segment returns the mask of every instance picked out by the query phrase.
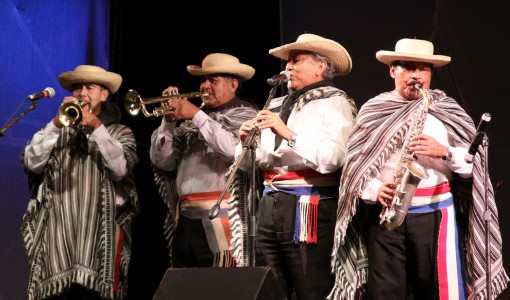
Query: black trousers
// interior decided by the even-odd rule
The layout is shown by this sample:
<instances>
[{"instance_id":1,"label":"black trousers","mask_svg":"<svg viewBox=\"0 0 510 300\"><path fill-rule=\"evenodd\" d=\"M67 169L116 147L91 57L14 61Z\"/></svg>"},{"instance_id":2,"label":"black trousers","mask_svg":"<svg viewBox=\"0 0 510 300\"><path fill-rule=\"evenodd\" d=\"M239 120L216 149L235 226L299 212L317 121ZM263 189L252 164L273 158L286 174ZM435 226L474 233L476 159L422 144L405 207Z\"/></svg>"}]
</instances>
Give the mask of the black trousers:
<instances>
[{"instance_id":1,"label":"black trousers","mask_svg":"<svg viewBox=\"0 0 510 300\"><path fill-rule=\"evenodd\" d=\"M441 212L437 211L407 215L402 225L390 231L383 226L379 224L380 205L369 205L369 228L367 244L368 248L369 268L367 287L367 299L372 300L380 300L392 299L396 300L413 299L433 300L438 298L437 257L437 247L439 224L441 217Z\"/></svg>"},{"instance_id":2,"label":"black trousers","mask_svg":"<svg viewBox=\"0 0 510 300\"><path fill-rule=\"evenodd\" d=\"M184 267L213 267L214 255L210 250L205 231L201 219L191 219L184 216L180 215L176 229L174 233L172 259L173 257L173 266L177 268Z\"/></svg>"},{"instance_id":3,"label":"black trousers","mask_svg":"<svg viewBox=\"0 0 510 300\"><path fill-rule=\"evenodd\" d=\"M273 195L262 197L257 210L257 225L255 241L256 266L272 266L276 277L282 288L287 294L287 299L291 299L293 291L298 300L318 300L325 299L333 287L334 279L330 265L336 218L337 197L319 201L318 212L318 244L295 243L293 239L296 214L296 204L299 197L277 192Z\"/></svg>"}]
</instances>

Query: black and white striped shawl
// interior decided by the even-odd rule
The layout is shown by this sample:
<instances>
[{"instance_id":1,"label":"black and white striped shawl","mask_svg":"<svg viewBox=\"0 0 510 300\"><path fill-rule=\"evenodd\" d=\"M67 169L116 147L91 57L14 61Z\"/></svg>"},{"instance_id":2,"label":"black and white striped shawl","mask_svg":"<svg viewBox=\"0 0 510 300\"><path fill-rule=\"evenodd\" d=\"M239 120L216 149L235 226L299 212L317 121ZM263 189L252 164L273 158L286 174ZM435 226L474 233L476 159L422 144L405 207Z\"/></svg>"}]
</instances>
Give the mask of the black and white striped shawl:
<instances>
[{"instance_id":1,"label":"black and white striped shawl","mask_svg":"<svg viewBox=\"0 0 510 300\"><path fill-rule=\"evenodd\" d=\"M178 217L178 197L175 184L176 175L176 171L166 171L153 167L154 180L160 195L167 209L166 217L164 222L163 229L169 255L170 266L173 266L172 247L173 249L173 238ZM254 105L246 101L236 97L225 105L214 110L204 110L211 118L221 124L224 129L229 131L237 137L238 131L242 123L254 117L258 110ZM182 157L193 144L199 142L205 143L204 138L190 120L187 120L176 129L176 136L174 136L174 148L179 154L181 161Z\"/></svg>"},{"instance_id":2,"label":"black and white striped shawl","mask_svg":"<svg viewBox=\"0 0 510 300\"><path fill-rule=\"evenodd\" d=\"M78 150L87 152L75 153L76 149L70 147L79 133L72 127L64 127L48 161L41 181L35 189L23 219L22 233L29 260L30 274L28 288L28 299L42 299L62 293L73 284L77 283L89 289L97 291L103 299L121 299L126 296L128 281L128 269L131 257L132 235L131 224L139 209L137 194L132 171L121 181L115 182L111 179L97 145L89 140L87 149ZM104 124L110 135L122 144L127 162L127 169L132 170L137 163L136 142L132 131L123 124ZM115 185L120 185L124 193L126 203L121 207L117 207L115 201ZM117 248L119 240L119 233L123 237L121 247ZM120 257L120 261L115 260Z\"/></svg>"},{"instance_id":3,"label":"black and white striped shawl","mask_svg":"<svg viewBox=\"0 0 510 300\"><path fill-rule=\"evenodd\" d=\"M360 110L349 139L346 160L342 175L332 260L332 267L335 274L335 285L328 299L353 299L357 288L366 283L367 275L369 270L361 219L361 215L355 215L359 205L359 196L370 179L378 176L389 155L400 147L410 124L410 119L423 101L407 101L391 91L379 95L365 103ZM487 299L485 257L485 222L483 217L487 200L491 214L490 227L492 291L496 296L505 289L509 279L503 267L502 258L502 243L493 189L489 179L485 175L485 153L479 148L473 163L473 179L462 181L458 175L452 184L452 190L460 218L460 225L464 224L463 233L463 240L466 247L466 264L468 276L468 289L469 299ZM461 146L468 147L475 133L475 127L472 120L456 101L439 90L430 90L431 104L428 112L442 122L453 139L453 146ZM485 199L485 186L488 190L488 199Z\"/></svg>"}]
</instances>

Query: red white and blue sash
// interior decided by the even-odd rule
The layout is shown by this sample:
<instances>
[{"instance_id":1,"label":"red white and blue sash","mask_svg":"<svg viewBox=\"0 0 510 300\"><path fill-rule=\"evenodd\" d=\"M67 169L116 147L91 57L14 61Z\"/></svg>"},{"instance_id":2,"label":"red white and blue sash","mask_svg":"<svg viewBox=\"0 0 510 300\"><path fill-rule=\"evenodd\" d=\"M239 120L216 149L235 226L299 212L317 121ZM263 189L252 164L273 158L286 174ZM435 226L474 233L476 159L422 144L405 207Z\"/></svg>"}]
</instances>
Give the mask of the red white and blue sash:
<instances>
[{"instance_id":1,"label":"red white and blue sash","mask_svg":"<svg viewBox=\"0 0 510 300\"><path fill-rule=\"evenodd\" d=\"M264 174L264 184L266 187L264 191L264 195L268 195L277 191L283 192L289 194L299 196L296 211L294 239L294 243L317 243L318 205L321 197L337 197L338 193L339 172L323 174L310 169L305 170L300 170L283 174L278 174L267 170Z\"/></svg>"},{"instance_id":2,"label":"red white and blue sash","mask_svg":"<svg viewBox=\"0 0 510 300\"><path fill-rule=\"evenodd\" d=\"M447 182L428 188L420 188L416 190L415 197L427 197L445 200L433 201L429 200L429 204L417 206L410 206L408 213L422 213L441 210L441 217L439 228L437 246L437 263L439 291L439 299L466 299L465 274L463 257L461 255L462 248L459 243L461 238L459 235L453 198L450 192L450 188ZM445 198L440 196L447 196Z\"/></svg>"}]
</instances>

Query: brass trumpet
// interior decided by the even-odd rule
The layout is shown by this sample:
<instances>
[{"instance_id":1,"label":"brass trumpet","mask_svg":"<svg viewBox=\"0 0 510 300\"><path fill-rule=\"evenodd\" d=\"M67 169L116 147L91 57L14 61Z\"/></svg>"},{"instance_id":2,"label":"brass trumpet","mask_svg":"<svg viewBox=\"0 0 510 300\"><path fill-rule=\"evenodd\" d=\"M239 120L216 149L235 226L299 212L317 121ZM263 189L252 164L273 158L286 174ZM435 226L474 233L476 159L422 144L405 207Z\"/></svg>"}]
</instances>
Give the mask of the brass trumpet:
<instances>
[{"instance_id":1,"label":"brass trumpet","mask_svg":"<svg viewBox=\"0 0 510 300\"><path fill-rule=\"evenodd\" d=\"M62 104L59 109L58 114L59 121L65 126L70 126L79 125L82 121L83 117L83 113L82 108L88 104L90 113L91 111L90 103L86 102L76 101L74 102L67 102Z\"/></svg>"},{"instance_id":2,"label":"brass trumpet","mask_svg":"<svg viewBox=\"0 0 510 300\"><path fill-rule=\"evenodd\" d=\"M150 98L144 101L137 92L130 88L126 94L124 100L124 105L126 110L132 115L137 115L141 109L145 117L150 117L154 116L156 117L164 115L173 113L175 109L173 108L167 108L163 107L155 108L152 113L148 112L145 106L156 103L162 103L174 98L202 98L202 103L199 108L202 108L204 105L203 98L209 96L209 93L206 92L202 93L198 92L194 92L182 94L177 94L166 96Z\"/></svg>"}]
</instances>

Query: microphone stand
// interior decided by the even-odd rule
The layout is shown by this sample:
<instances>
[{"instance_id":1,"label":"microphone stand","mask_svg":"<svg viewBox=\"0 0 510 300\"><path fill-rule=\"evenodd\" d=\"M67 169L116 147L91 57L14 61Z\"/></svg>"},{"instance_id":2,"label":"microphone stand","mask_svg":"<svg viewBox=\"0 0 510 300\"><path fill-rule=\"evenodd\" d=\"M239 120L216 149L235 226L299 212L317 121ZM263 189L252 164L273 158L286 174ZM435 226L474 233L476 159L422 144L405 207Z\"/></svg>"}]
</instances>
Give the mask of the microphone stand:
<instances>
[{"instance_id":1,"label":"microphone stand","mask_svg":"<svg viewBox=\"0 0 510 300\"><path fill-rule=\"evenodd\" d=\"M485 154L484 157L484 169L486 181L485 186L485 210L484 214L485 226L485 231L486 253L486 275L487 295L487 299L492 300L491 273L491 261L490 257L491 253L490 233L490 229L491 213L489 209L488 193L489 179L488 169L487 165L488 161L488 144L489 146L488 136L483 131L482 145Z\"/></svg>"},{"instance_id":2,"label":"microphone stand","mask_svg":"<svg viewBox=\"0 0 510 300\"><path fill-rule=\"evenodd\" d=\"M251 214L248 210L248 220L243 220L247 224L248 228L249 238L248 242L250 251L248 255L249 266L255 266L255 236L256 220L255 214L257 206L256 197L257 188L256 185L256 138L260 132L259 128L254 127L248 134L242 145L243 148L241 154L239 155L231 168L230 173L225 186L216 203L211 209L209 213L209 219L214 219L218 214L220 210L220 206L224 196L234 179L239 168L240 162L242 162L245 155L250 149L251 165L251 190L249 202L251 205ZM275 95L278 85L274 85L270 91L269 96L262 110L267 109ZM242 206L246 206L245 202Z\"/></svg>"},{"instance_id":3,"label":"microphone stand","mask_svg":"<svg viewBox=\"0 0 510 300\"><path fill-rule=\"evenodd\" d=\"M2 127L2 129L0 129L0 136L4 136L6 131L24 116L29 112L36 108L38 101L36 100L31 102L33 103L32 104L14 119L10 122Z\"/></svg>"}]
</instances>

